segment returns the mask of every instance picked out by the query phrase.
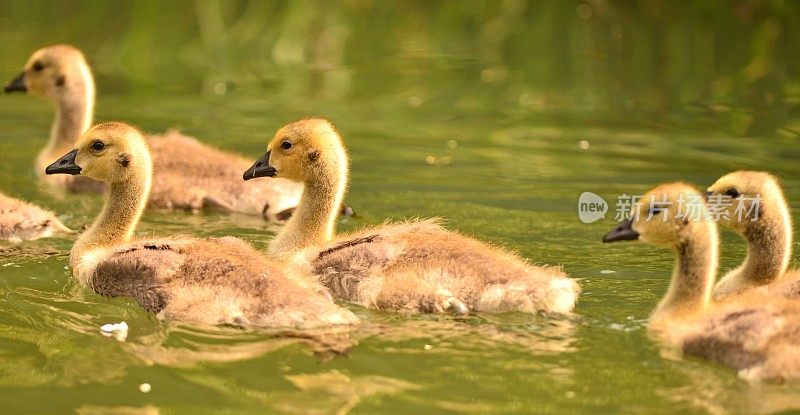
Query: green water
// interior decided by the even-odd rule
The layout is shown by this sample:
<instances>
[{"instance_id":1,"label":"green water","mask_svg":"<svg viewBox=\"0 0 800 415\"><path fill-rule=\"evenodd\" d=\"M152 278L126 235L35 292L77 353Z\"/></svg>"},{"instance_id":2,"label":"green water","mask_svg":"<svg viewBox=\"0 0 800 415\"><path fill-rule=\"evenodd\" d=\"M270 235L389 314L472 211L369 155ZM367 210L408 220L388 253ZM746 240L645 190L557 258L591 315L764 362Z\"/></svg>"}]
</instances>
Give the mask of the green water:
<instances>
[{"instance_id":1,"label":"green water","mask_svg":"<svg viewBox=\"0 0 800 415\"><path fill-rule=\"evenodd\" d=\"M76 284L66 266L71 240L54 239L0 248L0 411L4 413L167 413L416 413L766 413L800 409L798 385L750 385L725 368L662 351L646 334L646 318L666 289L672 261L670 252L638 244L602 246L600 238L611 226L617 194L639 194L661 181L686 180L704 187L734 169L766 169L782 177L790 203L800 207L800 146L800 6L789 1L683 2L428 2L349 1L343 2L40 2L0 0L0 81L14 77L33 49L65 41L83 48L98 78L97 120L123 119L154 133L176 126L204 141L257 159L275 130L284 123L308 115L328 116L341 130L352 158L352 182L347 199L359 216L341 221L339 229L353 229L390 219L441 216L451 228L509 248L538 263L561 264L584 288L575 316L558 318L526 315L400 316L350 307L365 321L362 328L347 332L291 333L194 326L154 319L129 300L102 298ZM58 196L37 185L31 164L48 135L53 109L43 99L0 95L0 190L53 209L73 228L90 222L102 204L100 196ZM189 232L201 235L238 235L262 247L275 230L252 217L149 212L137 232L142 236ZM604 196L613 207L606 219L587 225L578 221L577 198L585 190ZM744 257L744 243L727 232L723 238L722 270L732 268ZM126 343L100 336L99 325L124 320L132 327ZM138 391L143 382L153 386L149 394Z\"/></svg>"}]
</instances>

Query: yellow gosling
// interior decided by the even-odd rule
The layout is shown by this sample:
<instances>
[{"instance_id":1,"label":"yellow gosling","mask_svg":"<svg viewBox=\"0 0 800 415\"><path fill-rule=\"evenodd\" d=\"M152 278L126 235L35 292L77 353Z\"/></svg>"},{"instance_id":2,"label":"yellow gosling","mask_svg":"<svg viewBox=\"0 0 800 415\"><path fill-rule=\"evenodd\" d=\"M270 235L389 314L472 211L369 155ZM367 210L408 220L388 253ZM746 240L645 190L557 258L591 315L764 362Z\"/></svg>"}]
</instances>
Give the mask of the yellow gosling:
<instances>
[{"instance_id":1,"label":"yellow gosling","mask_svg":"<svg viewBox=\"0 0 800 415\"><path fill-rule=\"evenodd\" d=\"M352 313L335 305L326 291L309 275L265 258L244 241L231 237L201 239L189 236L179 236L142 240L132 240L132 235L144 208L151 185L152 167L148 148L139 130L122 123L105 123L93 127L77 141L74 149L46 168L47 174L80 174L108 184L108 193L105 206L93 224L76 241L70 253L70 265L76 278L84 285L105 296L125 296L134 298L143 308L164 318L210 324L226 324L305 328L355 324L359 321Z\"/></svg>"},{"instance_id":2,"label":"yellow gosling","mask_svg":"<svg viewBox=\"0 0 800 415\"><path fill-rule=\"evenodd\" d=\"M723 303L711 303L711 296L718 263L718 231L699 192L685 183L672 183L659 186L648 192L636 206L633 219L625 221L603 237L604 242L637 240L670 248L676 253L676 261L668 291L650 316L649 327L651 334L686 354L701 357L736 369L740 377L752 380L788 380L800 378L800 306L800 302L757 292L750 292Z\"/></svg>"},{"instance_id":3,"label":"yellow gosling","mask_svg":"<svg viewBox=\"0 0 800 415\"><path fill-rule=\"evenodd\" d=\"M241 173L249 164L244 158L206 145L193 138L170 130L167 134L152 136L148 142L153 159L153 183L148 206L155 208L197 211L204 209L259 215L270 221L282 221L288 217L298 202L302 189L298 184L283 180L273 182L268 186L258 186L238 180ZM71 45L56 45L37 50L29 59L20 75L5 86L5 92L17 91L46 97L55 103L56 115L48 144L37 157L36 170L40 175L49 162L68 151L92 122L95 98L95 86L91 71L82 53ZM102 192L102 184L82 176L49 176L43 180L73 192Z\"/></svg>"},{"instance_id":4,"label":"yellow gosling","mask_svg":"<svg viewBox=\"0 0 800 415\"><path fill-rule=\"evenodd\" d=\"M51 212L34 205L0 193L0 240L19 242L75 233L68 228Z\"/></svg>"},{"instance_id":5,"label":"yellow gosling","mask_svg":"<svg viewBox=\"0 0 800 415\"><path fill-rule=\"evenodd\" d=\"M502 312L509 311L569 313L573 309L581 288L559 268L532 265L507 251L445 229L435 220L420 220L365 229L350 235L335 236L335 221L347 184L348 158L340 136L328 121L321 119L304 119L281 128L268 145L268 152L243 174L245 180L264 176L284 178L304 184L304 191L295 214L269 245L268 254L292 260L308 268L339 298L380 310L419 312L447 312L466 313L470 311Z\"/></svg>"}]
</instances>

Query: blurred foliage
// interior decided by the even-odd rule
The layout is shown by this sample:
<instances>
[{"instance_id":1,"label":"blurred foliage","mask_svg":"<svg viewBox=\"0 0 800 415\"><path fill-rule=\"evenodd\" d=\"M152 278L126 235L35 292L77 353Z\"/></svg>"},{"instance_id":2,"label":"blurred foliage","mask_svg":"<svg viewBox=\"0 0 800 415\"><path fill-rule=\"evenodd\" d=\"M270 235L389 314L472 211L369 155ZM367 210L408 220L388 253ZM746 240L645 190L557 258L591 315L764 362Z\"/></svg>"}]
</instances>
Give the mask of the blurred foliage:
<instances>
[{"instance_id":1,"label":"blurred foliage","mask_svg":"<svg viewBox=\"0 0 800 415\"><path fill-rule=\"evenodd\" d=\"M620 123L635 114L664 122L683 122L711 126L721 126L734 135L800 135L800 25L800 2L784 0L637 1L610 0L576 1L560 0L530 1L513 0L425 1L346 0L339 2L307 0L285 1L233 1L229 0L159 1L0 0L1 73L8 77L18 70L32 50L47 44L69 42L84 50L98 76L101 93L153 92L220 94L259 94L281 92L316 98L343 99L355 96L403 95L426 102L442 97L441 107L495 106L501 111L556 111L604 114Z\"/></svg>"}]
</instances>

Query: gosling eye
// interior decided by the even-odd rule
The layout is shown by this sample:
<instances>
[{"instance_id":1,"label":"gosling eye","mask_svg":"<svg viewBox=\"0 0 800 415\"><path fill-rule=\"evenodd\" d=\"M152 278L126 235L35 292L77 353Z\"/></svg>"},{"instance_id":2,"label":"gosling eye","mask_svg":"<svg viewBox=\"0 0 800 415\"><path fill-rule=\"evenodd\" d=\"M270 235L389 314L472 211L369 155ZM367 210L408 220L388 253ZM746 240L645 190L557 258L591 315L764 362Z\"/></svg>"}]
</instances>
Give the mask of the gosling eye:
<instances>
[{"instance_id":1,"label":"gosling eye","mask_svg":"<svg viewBox=\"0 0 800 415\"><path fill-rule=\"evenodd\" d=\"M99 140L97 140L93 142L91 146L92 150L97 152L101 151L105 148L105 144L101 141Z\"/></svg>"},{"instance_id":2,"label":"gosling eye","mask_svg":"<svg viewBox=\"0 0 800 415\"><path fill-rule=\"evenodd\" d=\"M732 198L737 198L740 194L737 189L733 188L729 188L725 193L726 195L731 197Z\"/></svg>"},{"instance_id":3,"label":"gosling eye","mask_svg":"<svg viewBox=\"0 0 800 415\"><path fill-rule=\"evenodd\" d=\"M285 139L281 143L281 147L283 150L287 150L291 149L293 145L290 141Z\"/></svg>"},{"instance_id":4,"label":"gosling eye","mask_svg":"<svg viewBox=\"0 0 800 415\"><path fill-rule=\"evenodd\" d=\"M657 215L662 212L666 211L670 208L667 204L659 203L654 203L656 204L652 204L648 210L648 216L653 217Z\"/></svg>"},{"instance_id":5,"label":"gosling eye","mask_svg":"<svg viewBox=\"0 0 800 415\"><path fill-rule=\"evenodd\" d=\"M44 68L44 64L40 61L35 61L32 66L33 71L38 72L42 71Z\"/></svg>"}]
</instances>

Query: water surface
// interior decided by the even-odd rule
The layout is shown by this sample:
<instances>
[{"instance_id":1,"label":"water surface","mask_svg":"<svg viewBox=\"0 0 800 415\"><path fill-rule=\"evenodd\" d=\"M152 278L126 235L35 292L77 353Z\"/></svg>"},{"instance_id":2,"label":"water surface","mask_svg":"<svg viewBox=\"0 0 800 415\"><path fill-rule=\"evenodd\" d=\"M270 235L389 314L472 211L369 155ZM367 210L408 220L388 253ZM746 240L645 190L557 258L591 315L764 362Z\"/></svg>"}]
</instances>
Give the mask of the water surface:
<instances>
[{"instance_id":1,"label":"water surface","mask_svg":"<svg viewBox=\"0 0 800 415\"><path fill-rule=\"evenodd\" d=\"M450 228L508 248L537 263L562 265L585 289L574 316L477 315L467 317L394 315L348 306L366 322L359 330L305 333L196 326L154 319L130 300L102 298L76 284L67 268L68 238L0 246L0 404L3 413L101 413L112 408L151 413L697 413L765 413L798 408L796 385L749 385L726 368L665 352L646 335L646 318L666 289L673 257L665 250L633 243L602 246L600 236L613 226L613 206L619 194L640 194L659 182L685 180L704 187L734 169L767 169L782 178L790 203L799 207L800 60L797 56L799 9L795 3L712 2L707 6L650 2L628 5L603 2L294 2L151 2L109 3L0 1L1 77L10 79L37 46L71 41L85 51L98 79L97 120L125 120L153 133L174 127L224 149L258 159L277 127L309 114L329 117L342 132L351 157L352 180L347 199L359 216L340 221L342 231L377 224L388 218L441 217ZM103 204L99 195L62 196L38 185L31 167L48 134L53 109L41 98L0 96L0 190L54 209L70 227L89 223ZM184 233L240 236L262 248L275 231L255 217L148 211L136 234L142 236ZM586 225L577 218L577 198L584 190L600 194L613 204L608 218ZM721 269L731 269L744 258L744 244L732 234L724 233ZM124 320L132 327L126 343L100 336L99 325ZM138 389L143 382L153 386L147 395Z\"/></svg>"}]
</instances>

